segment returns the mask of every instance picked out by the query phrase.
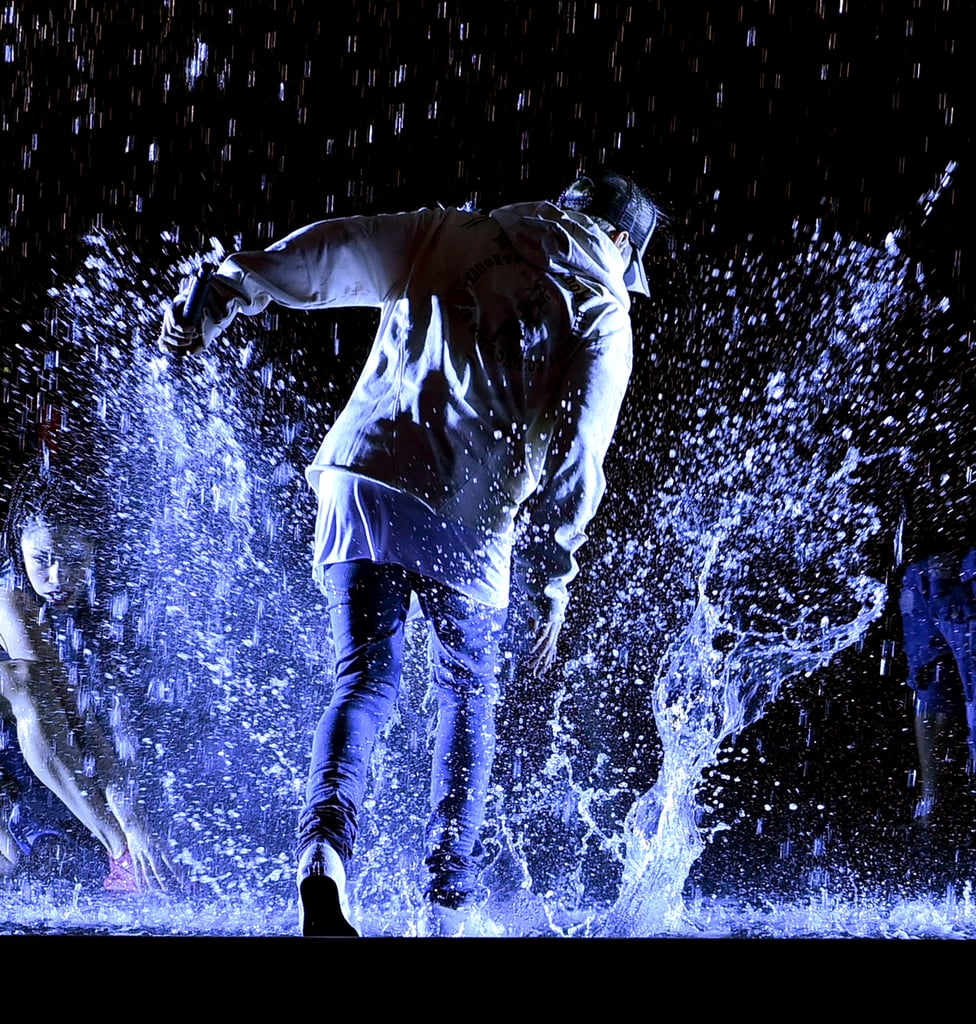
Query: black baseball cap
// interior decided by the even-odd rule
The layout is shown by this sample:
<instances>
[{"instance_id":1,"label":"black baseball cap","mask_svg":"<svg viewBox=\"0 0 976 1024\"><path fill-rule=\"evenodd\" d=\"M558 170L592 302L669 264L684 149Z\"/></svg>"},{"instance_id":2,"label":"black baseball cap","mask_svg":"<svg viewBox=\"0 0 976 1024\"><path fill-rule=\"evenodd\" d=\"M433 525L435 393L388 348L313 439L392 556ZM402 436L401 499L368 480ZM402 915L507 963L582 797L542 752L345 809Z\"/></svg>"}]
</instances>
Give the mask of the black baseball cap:
<instances>
[{"instance_id":1,"label":"black baseball cap","mask_svg":"<svg viewBox=\"0 0 976 1024\"><path fill-rule=\"evenodd\" d=\"M582 176L562 192L556 203L559 208L582 212L592 217L598 217L628 233L634 252L631 262L625 271L624 280L628 290L649 296L649 287L642 260L660 216L658 208L648 195L629 178L611 171L603 171L591 176Z\"/></svg>"}]
</instances>

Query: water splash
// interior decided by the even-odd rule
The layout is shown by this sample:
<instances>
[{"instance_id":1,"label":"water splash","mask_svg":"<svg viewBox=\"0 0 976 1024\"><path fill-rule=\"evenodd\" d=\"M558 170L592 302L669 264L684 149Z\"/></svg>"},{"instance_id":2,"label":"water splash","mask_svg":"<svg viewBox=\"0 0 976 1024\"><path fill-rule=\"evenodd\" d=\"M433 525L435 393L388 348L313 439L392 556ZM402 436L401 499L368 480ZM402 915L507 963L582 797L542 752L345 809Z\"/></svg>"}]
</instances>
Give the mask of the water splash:
<instances>
[{"instance_id":1,"label":"water splash","mask_svg":"<svg viewBox=\"0 0 976 1024\"><path fill-rule=\"evenodd\" d=\"M92 414L66 418L53 443L52 459L67 460L102 481L109 499L101 544L98 607L86 625L86 644L99 652L98 701L114 710L110 723L119 753L135 763L143 801L169 836L191 882L215 892L278 890L291 882L291 839L310 732L320 697L308 698L330 667L321 615L308 614L317 599L307 582L306 545L293 543L312 516L300 472L310 440L303 428L320 411L300 394L286 393L287 373L260 353L263 332L257 323L241 346L182 364L157 355L153 344L160 324L159 296L173 292L177 284L142 266L137 252L122 239L101 232L85 239L90 251L80 273L50 290L56 313L51 325L65 386L57 401L93 404ZM190 274L200 262L196 256L173 259L178 273ZM216 242L204 258L219 260L223 250Z\"/></svg>"},{"instance_id":2,"label":"water splash","mask_svg":"<svg viewBox=\"0 0 976 1024\"><path fill-rule=\"evenodd\" d=\"M607 935L651 935L692 928L682 896L689 870L704 848L702 782L725 744L758 718L792 675L815 672L861 639L884 609L886 586L869 575L872 539L881 528L871 483L896 481L911 473L916 454L892 431L881 363L902 358L907 340L925 331L945 305L926 296L915 267L898 254L815 234L791 259L771 268L760 258L721 268L702 266L693 302L707 314L689 326L712 335L701 364L710 370L688 404L696 422L670 435L671 476L633 520L652 524L618 537L603 559L600 572L625 583L618 590L608 629L614 649L653 644L655 635L671 635L649 687L641 682L664 751L655 783L634 800L618 833L603 828L603 843L622 863L621 890L594 930ZM566 778L577 793L582 824L593 835L591 804L609 794L572 781L570 744L558 732L547 774ZM735 381L729 354L745 347L756 356L755 373L730 398L724 381ZM591 638L590 643L611 663L608 644ZM722 821L711 832L732 826Z\"/></svg>"},{"instance_id":3,"label":"water splash","mask_svg":"<svg viewBox=\"0 0 976 1024\"><path fill-rule=\"evenodd\" d=\"M793 623L776 634L746 633L737 637L731 649L723 654L719 648L729 629L725 610L707 596L722 537L713 537L698 582L698 603L684 631L665 656L653 690L652 710L665 753L656 783L630 808L623 830L625 857L621 892L600 930L613 936L648 935L681 927L684 918L683 887L692 865L704 848L695 798L706 768L715 762L722 744L760 716L765 705L776 698L788 677L800 672L810 672L827 665L836 654L858 641L884 608L885 586L865 577L856 582L853 598L863 605L850 623L804 630L803 623Z\"/></svg>"},{"instance_id":4,"label":"water splash","mask_svg":"<svg viewBox=\"0 0 976 1024\"><path fill-rule=\"evenodd\" d=\"M525 724L495 786L486 838L494 910L513 933L647 935L714 926L720 911L684 902L685 878L703 848L701 782L727 740L758 719L791 676L819 669L860 638L882 609L883 587L868 574L880 518L871 498L873 474L910 471L915 454L888 420L883 364L898 359L943 307L927 296L914 266L900 254L813 234L778 264L763 256L696 265L685 310L660 310L658 345L695 338L671 418L625 445L630 460L646 466L608 530L602 553L579 584L591 608L578 657L568 663L544 730L549 743L540 767L534 766ZM330 662L321 604L307 582L306 538L313 513L299 472L328 412L282 386L282 361L263 355L262 322L249 322L224 347L192 364L171 364L151 351L159 314L156 296L171 292L121 240L99 235L82 274L51 292L58 312L51 330L71 393L93 402L97 456L113 486L112 560L98 593L110 621L102 650L104 707L111 707L116 742L136 758L149 800L167 820L180 860L200 890L248 901L269 892L287 908L291 869L290 837L312 725L324 702ZM354 903L374 935L415 931L423 873L420 852L428 760L422 637L413 637L400 716L377 751L354 884ZM595 682L601 704L586 708L576 687ZM540 816L557 841L538 842ZM653 768L654 785L637 784Z\"/></svg>"}]
</instances>

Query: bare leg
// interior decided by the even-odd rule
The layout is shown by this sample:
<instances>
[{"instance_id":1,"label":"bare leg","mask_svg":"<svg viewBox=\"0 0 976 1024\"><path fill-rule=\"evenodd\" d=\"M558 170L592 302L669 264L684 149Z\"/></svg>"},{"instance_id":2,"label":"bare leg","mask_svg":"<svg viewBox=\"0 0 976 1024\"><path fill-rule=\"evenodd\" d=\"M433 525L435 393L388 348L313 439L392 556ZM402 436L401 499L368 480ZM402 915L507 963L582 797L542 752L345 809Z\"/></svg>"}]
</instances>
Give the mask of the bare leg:
<instances>
[{"instance_id":1,"label":"bare leg","mask_svg":"<svg viewBox=\"0 0 976 1024\"><path fill-rule=\"evenodd\" d=\"M20 857L20 850L4 821L0 819L0 876L12 874L16 868Z\"/></svg>"},{"instance_id":2,"label":"bare leg","mask_svg":"<svg viewBox=\"0 0 976 1024\"><path fill-rule=\"evenodd\" d=\"M921 795L916 805L915 817L924 820L929 818L936 806L938 787L938 757L944 755L947 718L944 713L921 710L916 713L915 722L915 733L920 767Z\"/></svg>"}]
</instances>

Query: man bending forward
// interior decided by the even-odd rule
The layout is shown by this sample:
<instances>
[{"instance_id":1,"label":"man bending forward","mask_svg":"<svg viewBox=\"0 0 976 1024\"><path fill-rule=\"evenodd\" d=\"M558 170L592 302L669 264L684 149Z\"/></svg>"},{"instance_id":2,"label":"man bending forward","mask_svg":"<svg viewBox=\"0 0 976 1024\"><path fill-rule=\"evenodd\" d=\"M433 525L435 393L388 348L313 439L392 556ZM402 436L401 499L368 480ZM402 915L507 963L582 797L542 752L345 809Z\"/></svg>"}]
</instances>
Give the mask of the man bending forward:
<instances>
[{"instance_id":1,"label":"man bending forward","mask_svg":"<svg viewBox=\"0 0 976 1024\"><path fill-rule=\"evenodd\" d=\"M426 841L428 929L431 934L473 934L480 927L477 849L493 758L498 638L507 611L516 516L533 495L519 571L533 608L532 670L542 674L554 658L579 548L604 490L603 465L633 361L628 290L648 294L641 260L657 220L656 207L628 178L604 173L577 181L556 201L509 205L487 215L453 209L322 221L302 228L264 251L236 253L218 267L200 317L186 310L187 290L167 309L160 345L175 354L196 351L227 327L237 314L258 314L272 302L299 309L370 306L381 309L379 329L358 384L306 472L318 499L313 572L328 600L337 672L333 696L316 730L298 842L301 929L305 935L354 935L345 892L345 867L352 855L374 740L393 712L399 689L408 606L414 593L429 624L438 712Z\"/></svg>"}]
</instances>

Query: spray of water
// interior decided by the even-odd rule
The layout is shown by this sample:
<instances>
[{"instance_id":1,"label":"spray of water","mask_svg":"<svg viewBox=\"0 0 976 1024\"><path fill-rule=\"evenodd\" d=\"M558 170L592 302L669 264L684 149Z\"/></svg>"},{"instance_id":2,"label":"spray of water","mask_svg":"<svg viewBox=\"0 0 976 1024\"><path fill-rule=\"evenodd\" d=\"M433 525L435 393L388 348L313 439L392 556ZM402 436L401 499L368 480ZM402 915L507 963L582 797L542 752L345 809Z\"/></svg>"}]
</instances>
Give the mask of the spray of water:
<instances>
[{"instance_id":1,"label":"spray of water","mask_svg":"<svg viewBox=\"0 0 976 1024\"><path fill-rule=\"evenodd\" d=\"M582 587L594 618L563 675L546 728L549 749L534 767L524 728L508 707L518 738L502 762L485 838L493 905L512 933L650 935L686 928L691 915L707 926L708 911L684 904L684 883L703 846L699 789L724 744L759 718L790 677L816 671L859 640L882 609L885 588L871 577L870 546L881 525L869 492L879 473L908 472L913 456L887 415L885 373L940 311L903 255L812 233L779 262L750 254L719 266L700 259L688 280L689 301L682 310L659 310L652 358L668 365L678 338L690 355L658 426L622 443L647 476L634 478L623 508L602 510L611 527ZM234 892L240 904L290 892L290 840L311 730L326 697L330 654L320 601L307 582L307 539L313 512L299 472L328 415L289 387L281 362L262 357L260 322L192 364L169 363L152 352L160 296L173 291L173 281L142 280L138 256L117 239L95 235L83 273L53 289L51 335L71 391L91 406L95 453L114 495L105 541L114 553L97 597L104 615L101 684L120 752L135 762L147 802L165 822L189 878L214 895ZM401 714L378 749L353 884L355 905L372 933L408 933L417 911L427 755L423 636L415 636L405 676ZM585 682L597 691L588 708L574 687ZM543 816L555 822L542 843L534 830ZM634 783L656 768L653 786Z\"/></svg>"},{"instance_id":2,"label":"spray of water","mask_svg":"<svg viewBox=\"0 0 976 1024\"><path fill-rule=\"evenodd\" d=\"M598 928L603 935L648 935L688 927L682 893L690 868L703 849L699 792L706 769L717 762L721 746L760 717L792 675L814 672L859 640L884 608L886 586L868 575L869 543L881 526L866 480L899 478L913 454L886 435L881 364L895 358L940 309L922 294L907 262L897 254L834 239L814 239L770 273L758 260L725 271L726 297L711 306L704 325L735 347L771 355L761 387L753 376L730 400L716 404L699 388L696 428L685 429L671 451L677 466L658 497L653 534L677 569L693 579L683 598L689 614L676 621L652 682L650 704L663 752L656 782L632 803L618 838L623 874L619 895Z\"/></svg>"},{"instance_id":3,"label":"spray of water","mask_svg":"<svg viewBox=\"0 0 976 1024\"><path fill-rule=\"evenodd\" d=\"M683 633L667 652L654 685L652 703L655 722L665 752L655 786L636 800L626 818L623 836L625 859L621 893L602 927L608 935L648 935L681 927L684 910L682 892L689 870L704 848L695 798L706 768L715 762L723 744L761 714L766 704L777 696L785 680L797 673L826 666L834 655L858 640L884 607L884 586L865 577L856 584L853 596L865 602L852 620L841 625L805 631L801 622L774 634L746 633L737 637L731 650L724 654L715 646L727 633L724 611L707 596L720 538L714 537L698 582L698 601Z\"/></svg>"},{"instance_id":4,"label":"spray of water","mask_svg":"<svg viewBox=\"0 0 976 1024\"><path fill-rule=\"evenodd\" d=\"M173 292L176 283L142 268L137 254L121 239L99 233L86 239L90 252L80 273L50 291L56 314L50 326L65 386L61 401L82 411L66 418L50 458L64 459L69 439L110 496L102 529L97 606L87 620L85 645L98 650L99 676L94 685L99 702L116 709L110 723L119 753L132 764L144 804L174 846L177 860L198 891L289 892L293 824L301 788L308 739L329 659L321 616L307 612L315 597L307 583L307 552L289 536L303 534L310 514L300 470L307 458L305 426L320 411L288 386L287 373L260 356L260 326L242 345L181 364L155 352L160 296ZM199 260L173 258L178 272L190 273Z\"/></svg>"}]
</instances>

